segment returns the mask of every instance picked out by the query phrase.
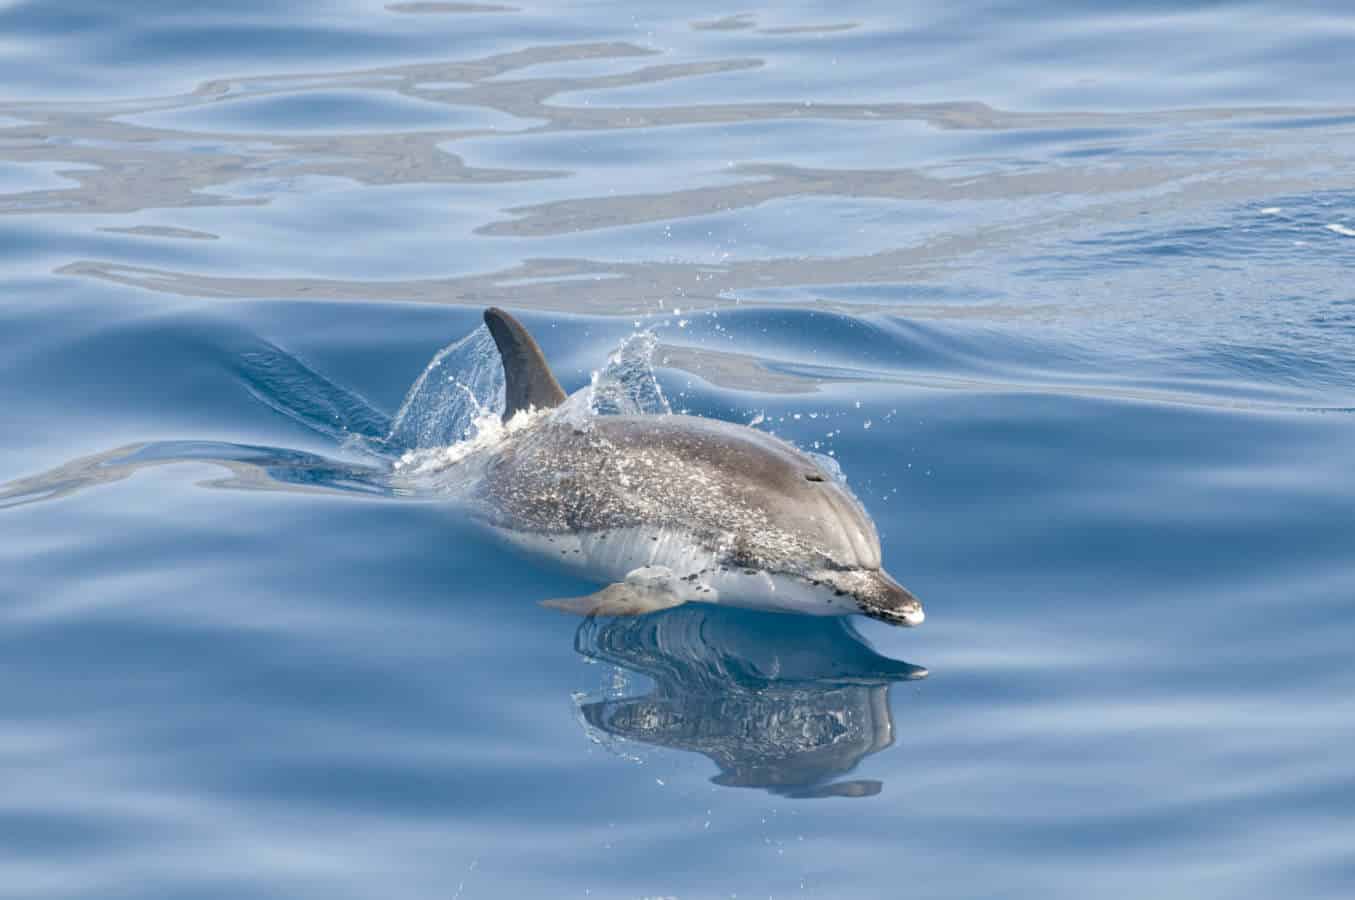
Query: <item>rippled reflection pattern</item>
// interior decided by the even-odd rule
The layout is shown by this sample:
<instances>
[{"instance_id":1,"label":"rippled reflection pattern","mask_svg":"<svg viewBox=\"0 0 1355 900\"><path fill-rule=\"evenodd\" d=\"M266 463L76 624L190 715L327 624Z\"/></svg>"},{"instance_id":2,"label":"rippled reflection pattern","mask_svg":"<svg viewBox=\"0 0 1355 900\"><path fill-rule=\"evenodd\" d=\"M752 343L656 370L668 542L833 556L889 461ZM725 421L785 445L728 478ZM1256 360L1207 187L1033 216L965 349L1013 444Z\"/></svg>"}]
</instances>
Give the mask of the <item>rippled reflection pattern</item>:
<instances>
[{"instance_id":1,"label":"rippled reflection pattern","mask_svg":"<svg viewBox=\"0 0 1355 900\"><path fill-rule=\"evenodd\" d=\"M722 770L712 781L723 786L760 788L794 798L873 796L882 785L874 779L839 780L869 755L891 746L895 737L889 698L890 683L926 677L926 669L876 654L844 618L820 619L700 606L689 606L635 619L586 621L576 633L575 649L588 658L609 663L652 679L655 689L643 696L614 697L580 704L585 723L615 737L707 755Z\"/></svg>"}]
</instances>

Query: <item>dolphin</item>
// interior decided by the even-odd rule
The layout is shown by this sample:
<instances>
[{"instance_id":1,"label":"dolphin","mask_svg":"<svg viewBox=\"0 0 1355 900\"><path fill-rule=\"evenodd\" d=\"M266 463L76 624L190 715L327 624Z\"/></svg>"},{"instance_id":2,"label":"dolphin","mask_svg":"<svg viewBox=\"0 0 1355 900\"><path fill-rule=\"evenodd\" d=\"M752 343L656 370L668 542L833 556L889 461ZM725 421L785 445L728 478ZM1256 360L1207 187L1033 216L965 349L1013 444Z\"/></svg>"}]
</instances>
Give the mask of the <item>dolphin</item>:
<instances>
[{"instance_id":1,"label":"dolphin","mask_svg":"<svg viewBox=\"0 0 1355 900\"><path fill-rule=\"evenodd\" d=\"M503 363L506 401L502 439L482 462L472 493L480 519L511 545L560 564L603 588L586 596L543 601L545 605L582 615L639 615L693 601L816 615L860 614L895 625L918 626L925 619L921 601L882 570L877 529L859 501L815 459L782 440L744 425L684 415L574 416L535 339L510 313L492 307L483 316Z\"/></svg>"}]
</instances>

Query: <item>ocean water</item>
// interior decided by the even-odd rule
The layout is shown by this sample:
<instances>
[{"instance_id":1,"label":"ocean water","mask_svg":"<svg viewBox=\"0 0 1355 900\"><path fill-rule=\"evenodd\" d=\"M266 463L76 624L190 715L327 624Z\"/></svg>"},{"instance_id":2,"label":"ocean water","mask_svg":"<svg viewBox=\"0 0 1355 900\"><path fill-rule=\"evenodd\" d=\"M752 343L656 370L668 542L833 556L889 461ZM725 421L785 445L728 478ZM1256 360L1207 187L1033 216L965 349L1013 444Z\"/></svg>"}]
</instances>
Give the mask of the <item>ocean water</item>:
<instances>
[{"instance_id":1,"label":"ocean water","mask_svg":"<svg viewBox=\"0 0 1355 900\"><path fill-rule=\"evenodd\" d=\"M1345 898L1355 889L1355 265L1355 14L1333 3L1002 3L597 4L0 0L0 898L26 898L1038 898ZM835 460L880 527L886 566L927 605L920 629L688 605L644 618L580 620L536 605L593 588L500 548L439 495L439 480L402 478L395 460L455 443L496 388L477 326L486 305L509 307L533 329L567 389L601 397L753 424Z\"/></svg>"}]
</instances>

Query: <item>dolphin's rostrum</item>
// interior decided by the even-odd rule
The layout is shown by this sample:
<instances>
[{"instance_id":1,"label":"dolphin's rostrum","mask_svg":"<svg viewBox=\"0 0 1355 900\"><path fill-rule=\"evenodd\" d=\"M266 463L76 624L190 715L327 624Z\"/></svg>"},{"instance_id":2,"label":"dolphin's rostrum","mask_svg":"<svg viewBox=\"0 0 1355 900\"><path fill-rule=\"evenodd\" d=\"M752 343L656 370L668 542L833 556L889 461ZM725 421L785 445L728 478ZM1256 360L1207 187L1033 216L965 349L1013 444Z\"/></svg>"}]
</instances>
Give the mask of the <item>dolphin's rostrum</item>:
<instances>
[{"instance_id":1,"label":"dolphin's rostrum","mask_svg":"<svg viewBox=\"0 0 1355 900\"><path fill-rule=\"evenodd\" d=\"M746 426L685 415L576 416L564 405L566 398L529 333L507 312L490 308L484 317L502 357L507 388L506 423L525 413L531 420L507 429L502 443L487 461L477 491L481 512L495 530L515 545L550 558L608 586L595 594L546 604L580 614L633 615L695 601L822 615L863 614L893 624L915 626L925 618L919 601L881 569L880 543L875 527L857 499L812 457L779 439Z\"/></svg>"}]
</instances>

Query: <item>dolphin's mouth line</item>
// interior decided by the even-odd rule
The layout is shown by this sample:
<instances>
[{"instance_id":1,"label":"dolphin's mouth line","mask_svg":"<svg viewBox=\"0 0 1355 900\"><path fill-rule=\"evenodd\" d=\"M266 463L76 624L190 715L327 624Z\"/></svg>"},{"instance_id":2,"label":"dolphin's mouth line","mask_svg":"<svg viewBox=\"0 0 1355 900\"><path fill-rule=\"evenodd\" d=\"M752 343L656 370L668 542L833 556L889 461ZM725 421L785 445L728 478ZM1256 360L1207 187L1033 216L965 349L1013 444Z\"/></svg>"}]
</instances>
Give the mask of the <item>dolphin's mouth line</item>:
<instances>
[{"instance_id":1,"label":"dolphin's mouth line","mask_svg":"<svg viewBox=\"0 0 1355 900\"><path fill-rule=\"evenodd\" d=\"M772 574L793 577L810 586L832 588L835 597L850 597L855 603L859 612L867 617L879 620L895 626L914 627L922 624L925 619L925 613L920 605L907 609L894 609L874 605L849 591L834 587L830 582L804 574L792 572L770 573ZM850 571L849 567L834 567L833 571Z\"/></svg>"},{"instance_id":2,"label":"dolphin's mouth line","mask_svg":"<svg viewBox=\"0 0 1355 900\"><path fill-rule=\"evenodd\" d=\"M915 627L921 624L925 619L925 613L920 607L912 610L894 610L871 606L858 600L858 608L863 615L893 625L908 627Z\"/></svg>"}]
</instances>

